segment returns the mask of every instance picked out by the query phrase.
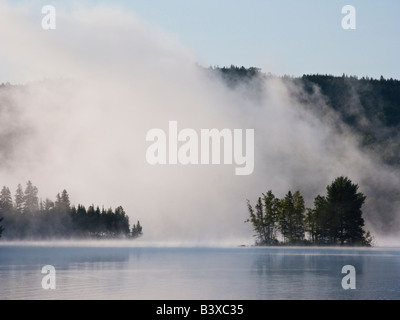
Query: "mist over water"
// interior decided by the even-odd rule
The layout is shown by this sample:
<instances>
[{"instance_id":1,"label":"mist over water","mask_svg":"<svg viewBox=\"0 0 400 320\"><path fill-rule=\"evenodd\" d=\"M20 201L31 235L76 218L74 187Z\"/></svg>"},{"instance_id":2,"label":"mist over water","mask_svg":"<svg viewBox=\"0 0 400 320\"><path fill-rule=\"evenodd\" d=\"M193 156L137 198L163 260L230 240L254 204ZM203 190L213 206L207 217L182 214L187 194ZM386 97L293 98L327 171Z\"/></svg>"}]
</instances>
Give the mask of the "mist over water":
<instances>
[{"instance_id":1,"label":"mist over water","mask_svg":"<svg viewBox=\"0 0 400 320\"><path fill-rule=\"evenodd\" d=\"M399 189L400 175L362 152L345 128L338 133L339 119L321 120L309 105L325 99L317 92L307 100L297 98L306 95L301 88L277 78L262 79L262 92L255 96L246 84L232 90L217 75L211 75L197 65L198 58L174 36L116 7L102 6L92 7L78 6L65 10L57 7L57 30L45 31L40 28L40 19L26 7L10 7L0 1L0 41L1 81L23 85L0 88L0 185L7 185L14 192L18 184L31 180L39 189L40 197L54 199L55 193L67 188L73 204L96 205L110 207L123 206L133 223L140 219L146 241L171 241L252 243L251 226L243 223L247 216L246 199L253 201L263 192L271 189L280 198L289 190L300 190L311 207L315 195L325 193L325 188L336 176L347 175L368 198L363 211L367 227L376 237L378 243L393 244L392 240L385 242L384 234L395 240L399 229L398 209L400 200L385 198L385 191ZM150 144L145 139L147 131L157 127L167 132L170 120L177 120L178 129L191 128L199 132L203 128L255 129L255 169L251 176L235 176L235 165L149 165L146 161L146 149Z\"/></svg>"}]
</instances>

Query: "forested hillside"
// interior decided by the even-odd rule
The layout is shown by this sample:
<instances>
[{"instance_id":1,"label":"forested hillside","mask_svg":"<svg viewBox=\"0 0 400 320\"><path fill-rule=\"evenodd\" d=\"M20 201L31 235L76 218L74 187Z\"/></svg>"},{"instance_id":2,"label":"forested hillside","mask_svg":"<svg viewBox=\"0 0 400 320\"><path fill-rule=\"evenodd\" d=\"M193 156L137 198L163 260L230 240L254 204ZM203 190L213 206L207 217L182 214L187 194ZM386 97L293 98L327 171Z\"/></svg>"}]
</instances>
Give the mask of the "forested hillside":
<instances>
[{"instance_id":1,"label":"forested hillside","mask_svg":"<svg viewBox=\"0 0 400 320\"><path fill-rule=\"evenodd\" d=\"M211 72L219 73L229 86L233 89L242 84L251 84L247 86L253 95L263 90L262 81L267 78L276 77L288 84L293 84L302 88L305 93L311 96L317 92L325 98L318 101L313 100L312 111L326 117L334 111L358 139L362 148L380 157L383 162L390 165L400 166L400 81L393 79L373 79L366 77L360 78L344 75L340 76L324 75L304 75L300 78L285 76L280 77L264 73L259 69L232 66L228 68L210 68ZM295 98L307 102L307 98L302 95Z\"/></svg>"}]
</instances>

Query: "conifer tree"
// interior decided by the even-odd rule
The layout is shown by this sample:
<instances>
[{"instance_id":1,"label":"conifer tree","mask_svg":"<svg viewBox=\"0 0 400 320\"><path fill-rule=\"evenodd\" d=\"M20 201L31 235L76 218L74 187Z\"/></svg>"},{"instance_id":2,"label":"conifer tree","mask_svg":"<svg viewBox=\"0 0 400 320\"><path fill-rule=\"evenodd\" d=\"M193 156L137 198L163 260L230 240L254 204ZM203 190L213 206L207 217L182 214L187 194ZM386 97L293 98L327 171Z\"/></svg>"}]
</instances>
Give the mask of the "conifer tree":
<instances>
[{"instance_id":1,"label":"conifer tree","mask_svg":"<svg viewBox=\"0 0 400 320\"><path fill-rule=\"evenodd\" d=\"M299 191L296 191L293 195L293 225L292 227L293 233L292 237L293 241L297 243L303 241L304 239L305 232L304 227L305 211L306 211L304 199L302 195L301 195Z\"/></svg>"},{"instance_id":2,"label":"conifer tree","mask_svg":"<svg viewBox=\"0 0 400 320\"><path fill-rule=\"evenodd\" d=\"M18 184L15 194L15 207L17 212L19 213L23 213L24 207L24 193L21 184Z\"/></svg>"},{"instance_id":3,"label":"conifer tree","mask_svg":"<svg viewBox=\"0 0 400 320\"><path fill-rule=\"evenodd\" d=\"M276 236L277 230L277 226L279 211L279 200L274 195L270 189L266 194L263 194L263 206L265 211L264 218L264 226L265 240L266 244L273 244L277 241Z\"/></svg>"},{"instance_id":4,"label":"conifer tree","mask_svg":"<svg viewBox=\"0 0 400 320\"><path fill-rule=\"evenodd\" d=\"M365 240L364 236L365 232L363 229L364 223L361 208L366 198L362 193L358 192L358 185L352 183L351 180L342 176L335 179L327 188L327 194L326 198L327 202L327 211L330 219L335 224L331 231L334 242L338 240L340 244L360 244Z\"/></svg>"},{"instance_id":5,"label":"conifer tree","mask_svg":"<svg viewBox=\"0 0 400 320\"><path fill-rule=\"evenodd\" d=\"M39 209L38 188L34 186L33 185L31 181L28 181L24 194L24 198L23 199L24 205L23 212L31 214L37 212Z\"/></svg>"},{"instance_id":6,"label":"conifer tree","mask_svg":"<svg viewBox=\"0 0 400 320\"><path fill-rule=\"evenodd\" d=\"M4 186L1 191L0 194L0 213L10 213L13 208L12 197L12 195L8 187Z\"/></svg>"},{"instance_id":7,"label":"conifer tree","mask_svg":"<svg viewBox=\"0 0 400 320\"><path fill-rule=\"evenodd\" d=\"M143 234L142 229L142 225L141 227L139 220L136 225L134 223L133 225L131 234L132 238L136 238L141 236Z\"/></svg>"}]
</instances>

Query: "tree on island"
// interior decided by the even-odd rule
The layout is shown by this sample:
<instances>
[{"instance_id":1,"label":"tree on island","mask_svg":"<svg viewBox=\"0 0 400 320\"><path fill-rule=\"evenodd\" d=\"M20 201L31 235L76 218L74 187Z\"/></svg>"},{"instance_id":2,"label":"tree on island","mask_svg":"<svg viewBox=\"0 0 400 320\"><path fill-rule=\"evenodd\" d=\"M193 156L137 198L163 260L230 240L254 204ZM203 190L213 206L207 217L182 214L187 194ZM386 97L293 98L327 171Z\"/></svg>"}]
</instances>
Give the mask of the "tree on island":
<instances>
[{"instance_id":1,"label":"tree on island","mask_svg":"<svg viewBox=\"0 0 400 320\"><path fill-rule=\"evenodd\" d=\"M254 228L256 239L257 237L256 243L260 245L271 245L277 243L276 234L276 230L278 222L279 199L275 198L275 197L271 191L269 191L258 198L257 203L254 210L248 200L248 209L250 213L250 217L245 221L252 223Z\"/></svg>"},{"instance_id":2,"label":"tree on island","mask_svg":"<svg viewBox=\"0 0 400 320\"><path fill-rule=\"evenodd\" d=\"M136 225L134 223L133 225L131 234L132 238L136 238L142 236L143 232L142 231L142 225L141 227L139 220Z\"/></svg>"},{"instance_id":3,"label":"tree on island","mask_svg":"<svg viewBox=\"0 0 400 320\"><path fill-rule=\"evenodd\" d=\"M358 185L354 184L346 177L337 177L327 188L327 196L317 196L314 200L314 208L306 208L304 200L299 191L287 193L284 199L277 199L270 191L258 199L254 209L248 200L249 219L245 222L251 222L255 231L256 245L291 244L350 245L370 245L372 240L370 234L363 229L364 225L361 208L366 198L362 193L358 192ZM278 234L282 238L281 243L277 239Z\"/></svg>"},{"instance_id":4,"label":"tree on island","mask_svg":"<svg viewBox=\"0 0 400 320\"><path fill-rule=\"evenodd\" d=\"M131 233L128 216L121 205L114 210L110 208L106 210L92 205L86 209L83 205L71 206L68 192L64 190L56 195L55 201L48 199L39 202L38 189L29 180L23 192L22 186L18 185L15 195L15 201L13 204L11 192L7 187L3 187L0 193L0 216L4 218L0 232L4 230L3 237L9 239L35 239L68 238L74 237L85 238L110 238L125 237L136 238L142 234L142 228L139 222L132 230L136 231Z\"/></svg>"},{"instance_id":5,"label":"tree on island","mask_svg":"<svg viewBox=\"0 0 400 320\"><path fill-rule=\"evenodd\" d=\"M283 238L283 243L292 243L292 244L300 242L304 239L304 221L305 205L304 200L299 191L296 191L293 195L290 190L286 195L284 199L280 200L279 211L278 209L279 223L279 230Z\"/></svg>"},{"instance_id":6,"label":"tree on island","mask_svg":"<svg viewBox=\"0 0 400 320\"><path fill-rule=\"evenodd\" d=\"M328 227L330 237L329 241L332 243L349 244L364 244L365 240L365 232L363 229L364 223L361 208L364 203L366 198L362 193L358 192L358 185L354 184L346 177L338 177L331 185L327 186L327 194L325 203L326 207L320 212L326 215L325 221L329 222ZM322 228L327 227L323 225Z\"/></svg>"}]
</instances>

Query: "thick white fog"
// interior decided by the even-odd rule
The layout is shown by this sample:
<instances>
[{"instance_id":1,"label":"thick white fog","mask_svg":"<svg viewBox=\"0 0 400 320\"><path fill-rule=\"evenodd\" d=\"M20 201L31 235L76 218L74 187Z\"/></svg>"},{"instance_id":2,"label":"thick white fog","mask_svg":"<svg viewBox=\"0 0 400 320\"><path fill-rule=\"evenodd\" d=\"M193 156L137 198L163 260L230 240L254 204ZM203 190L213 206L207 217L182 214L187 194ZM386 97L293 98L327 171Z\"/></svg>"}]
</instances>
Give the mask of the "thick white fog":
<instances>
[{"instance_id":1,"label":"thick white fog","mask_svg":"<svg viewBox=\"0 0 400 320\"><path fill-rule=\"evenodd\" d=\"M360 190L369 198L364 209L366 224L378 241L384 241L381 231L386 224L398 230L398 203L385 199L381 186L389 189L400 188L399 173L384 167L358 150L354 141L345 133L338 135L332 125L321 121L293 97L302 90L275 78L265 80L263 97L253 98L245 87L230 90L221 79L211 76L198 66L195 54L181 44L177 37L141 20L132 13L111 7L77 7L67 10L57 9L57 30L43 30L40 23L41 15L32 14L30 8L8 6L0 3L0 59L1 81L25 86L3 88L0 109L0 185L6 185L14 192L18 184L31 180L39 189L40 197L53 199L57 193L67 188L73 204L96 205L110 207L123 206L132 223L139 219L145 232L141 241L175 241L252 243L252 227L242 222L247 218L246 198L254 202L261 193L271 189L277 197L283 197L288 190L300 190L311 207L315 195L325 193L325 188L336 176L345 175L360 185ZM255 165L253 175L235 176L235 165L149 165L146 161L146 133L152 128L160 128L167 132L170 120L177 120L178 129L191 128L199 132L203 128L255 129ZM324 98L315 93L309 103Z\"/></svg>"}]
</instances>

